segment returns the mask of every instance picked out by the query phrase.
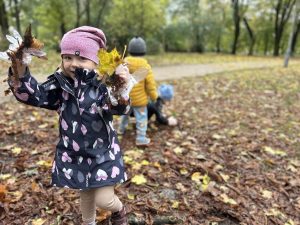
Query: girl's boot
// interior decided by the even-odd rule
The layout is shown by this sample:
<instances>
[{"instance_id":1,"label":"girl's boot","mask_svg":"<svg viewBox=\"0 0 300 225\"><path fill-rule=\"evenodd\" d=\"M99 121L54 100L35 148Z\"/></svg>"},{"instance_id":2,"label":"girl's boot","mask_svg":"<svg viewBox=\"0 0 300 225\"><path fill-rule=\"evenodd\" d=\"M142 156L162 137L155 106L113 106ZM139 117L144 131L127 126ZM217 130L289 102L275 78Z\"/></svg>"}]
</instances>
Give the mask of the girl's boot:
<instances>
[{"instance_id":1,"label":"girl's boot","mask_svg":"<svg viewBox=\"0 0 300 225\"><path fill-rule=\"evenodd\" d=\"M125 206L123 206L123 207L120 211L112 213L111 220L111 224L114 225L129 225L128 222L126 212Z\"/></svg>"}]
</instances>

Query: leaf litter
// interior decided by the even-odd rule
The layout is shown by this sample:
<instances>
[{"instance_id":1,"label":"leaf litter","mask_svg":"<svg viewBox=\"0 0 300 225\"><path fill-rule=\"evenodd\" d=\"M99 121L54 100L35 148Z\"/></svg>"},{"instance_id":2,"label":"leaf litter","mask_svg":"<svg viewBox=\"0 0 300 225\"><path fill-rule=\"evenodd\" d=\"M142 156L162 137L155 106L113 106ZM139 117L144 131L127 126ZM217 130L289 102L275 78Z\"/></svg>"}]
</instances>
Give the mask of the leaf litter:
<instances>
[{"instance_id":1,"label":"leaf litter","mask_svg":"<svg viewBox=\"0 0 300 225\"><path fill-rule=\"evenodd\" d=\"M300 224L300 121L299 68L242 71L220 75L169 81L176 89L175 99L164 109L166 114L176 116L179 121L178 127L165 127L150 121L148 133L152 140L152 146L141 150L134 146L135 129L134 122L121 139L121 144L125 155L124 159L131 179L115 190L132 215L143 219L147 224L151 224L156 217L171 216L179 218L183 224L240 224L255 225ZM53 112L42 110L12 102L0 104L0 182L0 224L81 224L78 193L72 190L50 187L50 169L58 136L57 131L57 115ZM98 220L105 220L110 214L99 210L97 216Z\"/></svg>"}]
</instances>

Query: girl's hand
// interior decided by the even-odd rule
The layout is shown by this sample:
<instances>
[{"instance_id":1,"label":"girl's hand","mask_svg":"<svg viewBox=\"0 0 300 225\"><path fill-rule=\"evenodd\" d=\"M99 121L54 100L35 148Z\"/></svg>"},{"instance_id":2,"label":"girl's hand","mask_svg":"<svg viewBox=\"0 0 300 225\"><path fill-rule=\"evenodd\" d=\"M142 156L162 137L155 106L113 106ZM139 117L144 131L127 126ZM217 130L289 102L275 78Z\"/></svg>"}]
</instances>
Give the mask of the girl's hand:
<instances>
[{"instance_id":1,"label":"girl's hand","mask_svg":"<svg viewBox=\"0 0 300 225\"><path fill-rule=\"evenodd\" d=\"M12 63L11 66L13 70L14 74L15 72L18 78L22 77L25 73L26 69L26 65L25 65L16 57L15 53L12 52L8 53L8 54Z\"/></svg>"},{"instance_id":2,"label":"girl's hand","mask_svg":"<svg viewBox=\"0 0 300 225\"><path fill-rule=\"evenodd\" d=\"M129 81L131 76L129 72L129 70L127 66L123 64L119 64L121 65L117 66L115 73L124 80L124 81L126 85Z\"/></svg>"}]
</instances>

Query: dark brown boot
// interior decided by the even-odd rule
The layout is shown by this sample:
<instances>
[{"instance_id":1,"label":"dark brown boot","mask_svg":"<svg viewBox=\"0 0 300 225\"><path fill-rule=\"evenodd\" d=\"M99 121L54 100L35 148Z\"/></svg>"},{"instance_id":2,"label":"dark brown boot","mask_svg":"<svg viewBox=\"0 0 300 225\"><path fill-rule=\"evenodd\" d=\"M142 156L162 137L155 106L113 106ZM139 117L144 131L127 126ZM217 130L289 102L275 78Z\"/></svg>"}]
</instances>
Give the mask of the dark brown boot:
<instances>
[{"instance_id":1,"label":"dark brown boot","mask_svg":"<svg viewBox=\"0 0 300 225\"><path fill-rule=\"evenodd\" d=\"M123 206L123 207L120 211L112 213L111 220L111 224L114 225L129 225L128 222L126 212L125 206Z\"/></svg>"}]
</instances>

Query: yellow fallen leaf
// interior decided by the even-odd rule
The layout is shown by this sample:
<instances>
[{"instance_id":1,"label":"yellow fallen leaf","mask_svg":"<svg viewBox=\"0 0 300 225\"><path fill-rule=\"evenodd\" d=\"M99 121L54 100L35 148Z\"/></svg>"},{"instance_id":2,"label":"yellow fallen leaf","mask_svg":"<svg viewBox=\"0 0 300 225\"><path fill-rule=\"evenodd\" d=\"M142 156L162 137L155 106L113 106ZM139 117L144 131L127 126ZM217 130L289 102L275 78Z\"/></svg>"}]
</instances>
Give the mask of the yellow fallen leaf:
<instances>
[{"instance_id":1,"label":"yellow fallen leaf","mask_svg":"<svg viewBox=\"0 0 300 225\"><path fill-rule=\"evenodd\" d=\"M40 219L36 219L32 220L32 225L43 225L46 221L46 219L38 218Z\"/></svg>"},{"instance_id":2,"label":"yellow fallen leaf","mask_svg":"<svg viewBox=\"0 0 300 225\"><path fill-rule=\"evenodd\" d=\"M208 187L210 181L210 177L206 174L202 177L202 181L201 185L202 191L206 191L206 190Z\"/></svg>"},{"instance_id":3,"label":"yellow fallen leaf","mask_svg":"<svg viewBox=\"0 0 300 225\"><path fill-rule=\"evenodd\" d=\"M272 155L286 156L287 155L286 152L285 152L281 150L277 150L279 149L275 150L270 147L266 146L264 147L264 151Z\"/></svg>"},{"instance_id":4,"label":"yellow fallen leaf","mask_svg":"<svg viewBox=\"0 0 300 225\"><path fill-rule=\"evenodd\" d=\"M220 195L221 197L223 202L227 204L227 203L233 205L237 205L237 202L233 199L228 197L227 194L224 193Z\"/></svg>"},{"instance_id":5,"label":"yellow fallen leaf","mask_svg":"<svg viewBox=\"0 0 300 225\"><path fill-rule=\"evenodd\" d=\"M123 157L124 162L127 164L132 164L133 163L133 159L130 157L126 155Z\"/></svg>"},{"instance_id":6,"label":"yellow fallen leaf","mask_svg":"<svg viewBox=\"0 0 300 225\"><path fill-rule=\"evenodd\" d=\"M187 169L183 168L180 169L180 174L182 175L186 175L188 173Z\"/></svg>"},{"instance_id":7,"label":"yellow fallen leaf","mask_svg":"<svg viewBox=\"0 0 300 225\"><path fill-rule=\"evenodd\" d=\"M38 128L43 129L48 127L48 123L46 123L39 125Z\"/></svg>"},{"instance_id":8,"label":"yellow fallen leaf","mask_svg":"<svg viewBox=\"0 0 300 225\"><path fill-rule=\"evenodd\" d=\"M0 174L0 180L5 180L11 177L11 174Z\"/></svg>"},{"instance_id":9,"label":"yellow fallen leaf","mask_svg":"<svg viewBox=\"0 0 300 225\"><path fill-rule=\"evenodd\" d=\"M196 172L192 174L191 179L197 183L200 183L200 179L201 175L200 172Z\"/></svg>"},{"instance_id":10,"label":"yellow fallen leaf","mask_svg":"<svg viewBox=\"0 0 300 225\"><path fill-rule=\"evenodd\" d=\"M144 160L140 163L145 166L150 164L149 161L145 160Z\"/></svg>"},{"instance_id":11,"label":"yellow fallen leaf","mask_svg":"<svg viewBox=\"0 0 300 225\"><path fill-rule=\"evenodd\" d=\"M266 216L274 216L283 218L287 218L286 217L282 212L277 209L272 208L270 209L266 212L265 213Z\"/></svg>"},{"instance_id":12,"label":"yellow fallen leaf","mask_svg":"<svg viewBox=\"0 0 300 225\"><path fill-rule=\"evenodd\" d=\"M292 221L294 220L289 219L284 225L294 225L296 224Z\"/></svg>"},{"instance_id":13,"label":"yellow fallen leaf","mask_svg":"<svg viewBox=\"0 0 300 225\"><path fill-rule=\"evenodd\" d=\"M261 190L262 196L267 199L271 199L273 194L271 191L265 190Z\"/></svg>"},{"instance_id":14,"label":"yellow fallen leaf","mask_svg":"<svg viewBox=\"0 0 300 225\"><path fill-rule=\"evenodd\" d=\"M13 192L8 192L8 194L14 196L10 198L10 202L16 202L20 200L23 195L24 194L20 191L17 191Z\"/></svg>"},{"instance_id":15,"label":"yellow fallen leaf","mask_svg":"<svg viewBox=\"0 0 300 225\"><path fill-rule=\"evenodd\" d=\"M186 192L187 190L183 184L181 183L176 183L176 189L180 190L182 192Z\"/></svg>"},{"instance_id":16,"label":"yellow fallen leaf","mask_svg":"<svg viewBox=\"0 0 300 225\"><path fill-rule=\"evenodd\" d=\"M179 147L176 147L173 151L177 154L182 154L183 150L182 148L178 146Z\"/></svg>"},{"instance_id":17,"label":"yellow fallen leaf","mask_svg":"<svg viewBox=\"0 0 300 225\"><path fill-rule=\"evenodd\" d=\"M213 134L212 138L216 140L219 140L224 138L225 137L218 134Z\"/></svg>"},{"instance_id":18,"label":"yellow fallen leaf","mask_svg":"<svg viewBox=\"0 0 300 225\"><path fill-rule=\"evenodd\" d=\"M49 159L49 161L41 160L37 162L37 165L42 166L44 166L48 168L52 167L52 163Z\"/></svg>"},{"instance_id":19,"label":"yellow fallen leaf","mask_svg":"<svg viewBox=\"0 0 300 225\"><path fill-rule=\"evenodd\" d=\"M18 155L21 153L22 149L23 148L17 147L15 147L11 150L13 154Z\"/></svg>"},{"instance_id":20,"label":"yellow fallen leaf","mask_svg":"<svg viewBox=\"0 0 300 225\"><path fill-rule=\"evenodd\" d=\"M287 170L289 170L294 173L297 173L298 171L297 167L296 169L292 164L290 164L287 166Z\"/></svg>"},{"instance_id":21,"label":"yellow fallen leaf","mask_svg":"<svg viewBox=\"0 0 300 225\"><path fill-rule=\"evenodd\" d=\"M133 200L135 199L135 195L130 193L128 193L127 196L128 199Z\"/></svg>"},{"instance_id":22,"label":"yellow fallen leaf","mask_svg":"<svg viewBox=\"0 0 300 225\"><path fill-rule=\"evenodd\" d=\"M159 169L160 170L161 170L161 166L159 162L155 162L154 161L153 166Z\"/></svg>"},{"instance_id":23,"label":"yellow fallen leaf","mask_svg":"<svg viewBox=\"0 0 300 225\"><path fill-rule=\"evenodd\" d=\"M227 182L230 178L230 176L222 173L220 173L220 175L225 182Z\"/></svg>"},{"instance_id":24,"label":"yellow fallen leaf","mask_svg":"<svg viewBox=\"0 0 300 225\"><path fill-rule=\"evenodd\" d=\"M137 162L133 162L135 163L132 163L132 169L135 170L140 170L142 166L142 164Z\"/></svg>"},{"instance_id":25,"label":"yellow fallen leaf","mask_svg":"<svg viewBox=\"0 0 300 225\"><path fill-rule=\"evenodd\" d=\"M143 177L145 176L141 174L139 175L135 175L131 180L131 182L137 184L137 185L141 185L147 183L147 181L145 177Z\"/></svg>"},{"instance_id":26,"label":"yellow fallen leaf","mask_svg":"<svg viewBox=\"0 0 300 225\"><path fill-rule=\"evenodd\" d=\"M177 209L179 206L179 202L175 200L176 201L172 201L172 208Z\"/></svg>"}]
</instances>

